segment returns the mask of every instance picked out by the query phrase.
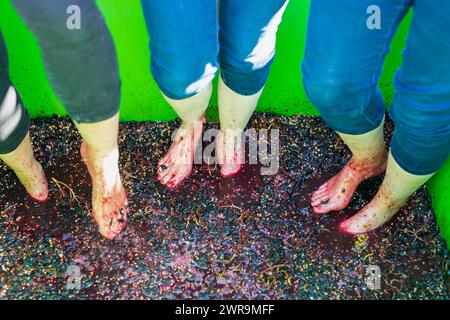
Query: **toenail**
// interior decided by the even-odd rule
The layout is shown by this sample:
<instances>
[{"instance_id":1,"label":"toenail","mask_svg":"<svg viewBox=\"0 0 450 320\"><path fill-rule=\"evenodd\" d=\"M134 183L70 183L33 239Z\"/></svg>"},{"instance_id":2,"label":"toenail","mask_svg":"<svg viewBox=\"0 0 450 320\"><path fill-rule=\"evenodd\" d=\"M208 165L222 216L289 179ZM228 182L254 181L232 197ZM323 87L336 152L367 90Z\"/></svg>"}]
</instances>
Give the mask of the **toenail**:
<instances>
[{"instance_id":1,"label":"toenail","mask_svg":"<svg viewBox=\"0 0 450 320\"><path fill-rule=\"evenodd\" d=\"M342 188L341 191L343 193L347 190L344 188Z\"/></svg>"},{"instance_id":2,"label":"toenail","mask_svg":"<svg viewBox=\"0 0 450 320\"><path fill-rule=\"evenodd\" d=\"M325 199L321 201L321 204L327 204L329 200L330 199Z\"/></svg>"},{"instance_id":3,"label":"toenail","mask_svg":"<svg viewBox=\"0 0 450 320\"><path fill-rule=\"evenodd\" d=\"M162 164L161 166L160 164L160 167L163 171L167 169L168 167L166 165Z\"/></svg>"}]
</instances>

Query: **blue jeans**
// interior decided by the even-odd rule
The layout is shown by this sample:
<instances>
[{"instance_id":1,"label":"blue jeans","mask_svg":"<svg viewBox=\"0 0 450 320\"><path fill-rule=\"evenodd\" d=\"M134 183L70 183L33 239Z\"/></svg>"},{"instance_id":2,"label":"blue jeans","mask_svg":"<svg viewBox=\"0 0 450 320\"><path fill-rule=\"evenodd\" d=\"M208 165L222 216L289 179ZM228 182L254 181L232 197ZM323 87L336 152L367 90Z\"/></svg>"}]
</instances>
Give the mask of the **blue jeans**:
<instances>
[{"instance_id":1,"label":"blue jeans","mask_svg":"<svg viewBox=\"0 0 450 320\"><path fill-rule=\"evenodd\" d=\"M265 84L275 52L275 35L288 0L163 0L141 0L146 22L150 37L151 65L154 78L165 95L173 99L184 99L196 94L210 84L220 66L222 78L229 88L241 95L252 95L258 92Z\"/></svg>"},{"instance_id":2,"label":"blue jeans","mask_svg":"<svg viewBox=\"0 0 450 320\"><path fill-rule=\"evenodd\" d=\"M311 5L305 54L302 68L305 90L312 103L317 107L326 123L339 132L356 135L368 132L379 126L385 113L385 106L378 85L383 63L393 37L399 24L409 9L414 7L414 13L403 57L403 64L396 74L394 82L395 91L390 112L395 124L395 129L391 142L391 154L403 169L413 174L423 175L432 173L441 167L448 157L450 149L450 3L446 0L340 0L338 6L335 0L312 0ZM365 10L371 5L378 5L381 10L381 29L368 29L366 22L369 17Z\"/></svg>"}]
</instances>

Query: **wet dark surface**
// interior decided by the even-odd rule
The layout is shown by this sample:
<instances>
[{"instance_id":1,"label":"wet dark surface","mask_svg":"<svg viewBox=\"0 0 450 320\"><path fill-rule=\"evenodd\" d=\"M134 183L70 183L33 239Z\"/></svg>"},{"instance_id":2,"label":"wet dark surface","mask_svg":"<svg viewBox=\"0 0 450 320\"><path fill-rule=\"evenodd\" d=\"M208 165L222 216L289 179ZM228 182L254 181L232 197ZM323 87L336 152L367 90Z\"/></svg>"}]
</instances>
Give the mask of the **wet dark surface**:
<instances>
[{"instance_id":1,"label":"wet dark surface","mask_svg":"<svg viewBox=\"0 0 450 320\"><path fill-rule=\"evenodd\" d=\"M50 199L46 204L31 203L11 171L0 164L0 298L29 298L52 299L62 298L141 299L181 298L210 299L224 298L239 299L313 299L380 298L415 299L422 298L449 299L449 262L445 245L439 235L426 187L421 188L394 219L381 229L366 236L352 237L338 233L338 222L350 216L369 201L380 184L381 177L366 182L358 189L348 209L327 215L312 214L308 201L311 192L341 167L349 156L349 152L335 134L316 117L276 117L260 114L253 118L251 126L255 128L280 128L280 171L274 176L260 176L260 166L247 166L241 174L229 179L220 178L217 166L197 165L189 179L173 192L159 185L156 179L156 163L170 144L169 137L177 123L127 123L122 125L120 139L122 172L129 198L131 211L128 226L119 239L109 241L101 237L89 212L90 180L78 152L81 140L68 119L35 120L32 129L34 147L49 179ZM370 290L366 283L366 267L377 264L381 272L381 290ZM76 278L77 271L81 274L78 290Z\"/></svg>"}]
</instances>

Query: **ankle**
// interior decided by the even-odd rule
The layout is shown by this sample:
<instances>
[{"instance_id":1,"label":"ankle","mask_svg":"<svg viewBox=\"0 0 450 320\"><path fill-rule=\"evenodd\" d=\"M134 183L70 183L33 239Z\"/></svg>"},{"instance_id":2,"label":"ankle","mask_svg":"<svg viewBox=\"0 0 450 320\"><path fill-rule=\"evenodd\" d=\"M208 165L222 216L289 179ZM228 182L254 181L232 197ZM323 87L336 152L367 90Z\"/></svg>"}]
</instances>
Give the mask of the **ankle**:
<instances>
[{"instance_id":1,"label":"ankle","mask_svg":"<svg viewBox=\"0 0 450 320\"><path fill-rule=\"evenodd\" d=\"M409 197L411 194L410 193L398 192L400 190L393 190L391 186L390 187L388 183L386 183L386 179L384 179L375 197L373 198L377 200L377 202L381 202L391 207L395 207L396 206L400 207L404 205L407 201Z\"/></svg>"},{"instance_id":2,"label":"ankle","mask_svg":"<svg viewBox=\"0 0 450 320\"><path fill-rule=\"evenodd\" d=\"M36 172L38 169L39 171L41 167L38 161L34 159L30 159L30 160L22 162L20 166L10 166L11 169L18 175L25 175Z\"/></svg>"},{"instance_id":3,"label":"ankle","mask_svg":"<svg viewBox=\"0 0 450 320\"><path fill-rule=\"evenodd\" d=\"M233 138L236 138L243 135L244 129L236 127L232 128L221 128L220 130L220 134L225 137L229 136Z\"/></svg>"},{"instance_id":4,"label":"ankle","mask_svg":"<svg viewBox=\"0 0 450 320\"><path fill-rule=\"evenodd\" d=\"M201 124L203 125L206 121L206 119L204 115L199 116L201 117L193 117L189 119L183 119L180 127L192 127L196 125L197 124Z\"/></svg>"},{"instance_id":5,"label":"ankle","mask_svg":"<svg viewBox=\"0 0 450 320\"><path fill-rule=\"evenodd\" d=\"M192 122L183 121L179 128L176 131L176 137L190 135L197 136L203 132L203 129L205 122L200 119Z\"/></svg>"},{"instance_id":6,"label":"ankle","mask_svg":"<svg viewBox=\"0 0 450 320\"><path fill-rule=\"evenodd\" d=\"M115 149L90 152L90 159L92 162L93 167L95 172L100 173L107 172L111 172L113 168L118 168L119 153L117 148Z\"/></svg>"},{"instance_id":7,"label":"ankle","mask_svg":"<svg viewBox=\"0 0 450 320\"><path fill-rule=\"evenodd\" d=\"M348 160L348 164L352 169L360 171L364 171L369 170L374 168L378 168L382 166L385 166L388 158L388 154L386 150L377 154L370 155L368 156L360 157L353 155L349 161Z\"/></svg>"}]
</instances>

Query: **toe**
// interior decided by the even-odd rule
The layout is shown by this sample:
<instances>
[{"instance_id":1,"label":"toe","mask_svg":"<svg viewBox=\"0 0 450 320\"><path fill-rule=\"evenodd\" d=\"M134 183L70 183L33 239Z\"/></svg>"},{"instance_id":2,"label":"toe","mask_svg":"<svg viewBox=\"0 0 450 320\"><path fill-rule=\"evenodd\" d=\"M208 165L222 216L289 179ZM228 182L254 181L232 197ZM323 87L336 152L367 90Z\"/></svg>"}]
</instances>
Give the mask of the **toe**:
<instances>
[{"instance_id":1,"label":"toe","mask_svg":"<svg viewBox=\"0 0 450 320\"><path fill-rule=\"evenodd\" d=\"M119 209L119 218L118 218L120 222L126 223L128 220L128 212L129 210L126 203L122 208Z\"/></svg>"},{"instance_id":2,"label":"toe","mask_svg":"<svg viewBox=\"0 0 450 320\"><path fill-rule=\"evenodd\" d=\"M361 230L357 230L359 229L357 225L355 225L351 218L349 219L348 219L339 224L339 230L343 233L353 236L357 235L362 234Z\"/></svg>"},{"instance_id":3,"label":"toe","mask_svg":"<svg viewBox=\"0 0 450 320\"><path fill-rule=\"evenodd\" d=\"M330 207L319 203L318 205L313 206L313 212L319 214L323 214L327 213L331 211L331 208L328 208Z\"/></svg>"},{"instance_id":4,"label":"toe","mask_svg":"<svg viewBox=\"0 0 450 320\"><path fill-rule=\"evenodd\" d=\"M167 178L171 176L171 169L167 169L167 170L163 172L160 174L158 174L157 179L163 184L165 184L161 182L167 179Z\"/></svg>"},{"instance_id":5,"label":"toe","mask_svg":"<svg viewBox=\"0 0 450 320\"><path fill-rule=\"evenodd\" d=\"M46 181L44 181L44 183L36 190L30 191L26 188L31 198L36 201L41 203L45 202L48 198L48 186Z\"/></svg>"},{"instance_id":6,"label":"toe","mask_svg":"<svg viewBox=\"0 0 450 320\"><path fill-rule=\"evenodd\" d=\"M313 193L311 197L311 202L316 202L314 201L320 200L320 201L324 199L325 197L326 199L326 192L321 192L317 191Z\"/></svg>"},{"instance_id":7,"label":"toe","mask_svg":"<svg viewBox=\"0 0 450 320\"><path fill-rule=\"evenodd\" d=\"M167 183L166 186L167 187L172 190L173 189L177 186L175 183L170 181L170 182Z\"/></svg>"},{"instance_id":8,"label":"toe","mask_svg":"<svg viewBox=\"0 0 450 320\"><path fill-rule=\"evenodd\" d=\"M158 173L158 179L159 179L166 175L169 170L170 172L170 168L172 168L166 162L164 163L159 163L158 166L157 175Z\"/></svg>"},{"instance_id":9,"label":"toe","mask_svg":"<svg viewBox=\"0 0 450 320\"><path fill-rule=\"evenodd\" d=\"M114 237L118 235L122 230L125 226L124 223L119 221L119 219L113 219L113 221L110 227L109 233L110 235L114 235Z\"/></svg>"},{"instance_id":10,"label":"toe","mask_svg":"<svg viewBox=\"0 0 450 320\"><path fill-rule=\"evenodd\" d=\"M365 227L357 214L357 215L354 216L348 219L343 221L339 226L339 230L342 232L352 236L361 235L371 231L373 229Z\"/></svg>"},{"instance_id":11,"label":"toe","mask_svg":"<svg viewBox=\"0 0 450 320\"><path fill-rule=\"evenodd\" d=\"M116 235L121 232L121 231L125 226L125 221L123 217L123 213L122 209L117 209L113 212L111 212L111 217L108 225L109 233L112 234Z\"/></svg>"},{"instance_id":12,"label":"toe","mask_svg":"<svg viewBox=\"0 0 450 320\"><path fill-rule=\"evenodd\" d=\"M321 185L316 191L317 192L325 192L327 190L328 184L329 183L325 183Z\"/></svg>"},{"instance_id":13,"label":"toe","mask_svg":"<svg viewBox=\"0 0 450 320\"><path fill-rule=\"evenodd\" d=\"M123 208L120 208L118 211L119 213L117 217L114 219L116 220L118 225L119 225L120 229L122 229L126 226L127 218L127 210Z\"/></svg>"},{"instance_id":14,"label":"toe","mask_svg":"<svg viewBox=\"0 0 450 320\"><path fill-rule=\"evenodd\" d=\"M117 236L120 230L118 228L117 223L113 222L114 220L113 218L112 220L109 227L107 231L107 238L111 240Z\"/></svg>"},{"instance_id":15,"label":"toe","mask_svg":"<svg viewBox=\"0 0 450 320\"><path fill-rule=\"evenodd\" d=\"M158 179L162 185L167 185L167 184L173 177L175 175L176 169L173 165L172 167L169 167L162 175L158 177Z\"/></svg>"},{"instance_id":16,"label":"toe","mask_svg":"<svg viewBox=\"0 0 450 320\"><path fill-rule=\"evenodd\" d=\"M118 207L123 208L127 213L128 211L129 204L127 194L125 189L123 185L122 184L120 192L120 197L121 201L119 202L122 204Z\"/></svg>"},{"instance_id":17,"label":"toe","mask_svg":"<svg viewBox=\"0 0 450 320\"><path fill-rule=\"evenodd\" d=\"M328 204L330 199L325 195L327 194L321 194L319 195L314 197L314 195L311 199L311 205L314 206L320 205L324 205Z\"/></svg>"},{"instance_id":18,"label":"toe","mask_svg":"<svg viewBox=\"0 0 450 320\"><path fill-rule=\"evenodd\" d=\"M346 234L353 235L353 234L354 233L350 232L348 220L346 220L339 224L339 227L338 227L341 232Z\"/></svg>"},{"instance_id":19,"label":"toe","mask_svg":"<svg viewBox=\"0 0 450 320\"><path fill-rule=\"evenodd\" d=\"M176 174L171 172L165 175L165 176L161 178L160 182L161 184L166 186L174 179L175 175Z\"/></svg>"},{"instance_id":20,"label":"toe","mask_svg":"<svg viewBox=\"0 0 450 320\"><path fill-rule=\"evenodd\" d=\"M235 165L237 164L231 165L224 164L221 166L221 170L220 173L222 177L230 177L236 174L241 170L242 166L240 165Z\"/></svg>"},{"instance_id":21,"label":"toe","mask_svg":"<svg viewBox=\"0 0 450 320\"><path fill-rule=\"evenodd\" d=\"M99 224L99 231L102 236L110 240L113 239L112 232L111 234L110 228L102 224Z\"/></svg>"},{"instance_id":22,"label":"toe","mask_svg":"<svg viewBox=\"0 0 450 320\"><path fill-rule=\"evenodd\" d=\"M166 185L168 188L173 189L181 183L182 177L176 176L174 177L172 178L174 179L169 180L167 184Z\"/></svg>"},{"instance_id":23,"label":"toe","mask_svg":"<svg viewBox=\"0 0 450 320\"><path fill-rule=\"evenodd\" d=\"M34 199L35 200L42 203L47 201L48 197L48 193L46 192L42 192L44 193L40 193L35 196L32 196Z\"/></svg>"},{"instance_id":24,"label":"toe","mask_svg":"<svg viewBox=\"0 0 450 320\"><path fill-rule=\"evenodd\" d=\"M108 201L101 206L97 209L92 211L92 215L94 219L98 226L99 231L101 235L108 239L112 239L111 228L113 225L113 221L115 217L114 217L112 212L114 212L114 206L111 205L113 201ZM111 214L107 215L106 216L105 212L111 212Z\"/></svg>"},{"instance_id":25,"label":"toe","mask_svg":"<svg viewBox=\"0 0 450 320\"><path fill-rule=\"evenodd\" d=\"M176 187L181 184L184 179L188 176L191 171L188 167L184 167L183 169L179 171L171 178L167 184L168 187L172 189Z\"/></svg>"},{"instance_id":26,"label":"toe","mask_svg":"<svg viewBox=\"0 0 450 320\"><path fill-rule=\"evenodd\" d=\"M322 185L312 193L312 197L319 197L323 195L328 191L327 184L324 184Z\"/></svg>"},{"instance_id":27,"label":"toe","mask_svg":"<svg viewBox=\"0 0 450 320\"><path fill-rule=\"evenodd\" d=\"M314 198L316 199L311 199L311 204L314 208L315 207L321 204L322 198Z\"/></svg>"}]
</instances>

